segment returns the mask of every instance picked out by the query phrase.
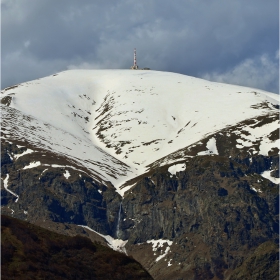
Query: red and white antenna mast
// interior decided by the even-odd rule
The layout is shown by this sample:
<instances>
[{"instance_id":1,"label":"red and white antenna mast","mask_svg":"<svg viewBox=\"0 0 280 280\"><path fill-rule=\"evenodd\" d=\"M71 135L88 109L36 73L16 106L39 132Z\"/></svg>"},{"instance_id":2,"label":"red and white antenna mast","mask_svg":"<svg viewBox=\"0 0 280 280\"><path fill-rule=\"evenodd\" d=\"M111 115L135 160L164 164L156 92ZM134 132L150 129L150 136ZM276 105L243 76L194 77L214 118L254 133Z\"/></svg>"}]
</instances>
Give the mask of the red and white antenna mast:
<instances>
[{"instance_id":1,"label":"red and white antenna mast","mask_svg":"<svg viewBox=\"0 0 280 280\"><path fill-rule=\"evenodd\" d=\"M136 48L134 48L134 61L133 66L132 65L130 69L138 69L136 58Z\"/></svg>"},{"instance_id":2,"label":"red and white antenna mast","mask_svg":"<svg viewBox=\"0 0 280 280\"><path fill-rule=\"evenodd\" d=\"M134 68L137 68L136 57L136 48L134 48L134 66L133 64Z\"/></svg>"}]
</instances>

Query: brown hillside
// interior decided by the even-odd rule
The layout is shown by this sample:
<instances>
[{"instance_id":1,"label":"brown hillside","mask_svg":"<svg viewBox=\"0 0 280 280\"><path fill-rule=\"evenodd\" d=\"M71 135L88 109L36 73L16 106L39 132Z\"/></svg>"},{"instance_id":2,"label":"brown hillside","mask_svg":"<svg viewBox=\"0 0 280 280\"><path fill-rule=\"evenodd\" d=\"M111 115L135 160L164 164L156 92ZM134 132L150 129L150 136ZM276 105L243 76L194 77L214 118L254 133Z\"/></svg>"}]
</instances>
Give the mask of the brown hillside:
<instances>
[{"instance_id":1,"label":"brown hillside","mask_svg":"<svg viewBox=\"0 0 280 280\"><path fill-rule=\"evenodd\" d=\"M132 258L103 246L97 243L92 243L88 238L79 236L71 237L58 234L17 219L2 215L1 230L2 237L1 242L2 251L1 254L1 279L55 279L59 280L66 279L123 279L153 279L144 268Z\"/></svg>"}]
</instances>

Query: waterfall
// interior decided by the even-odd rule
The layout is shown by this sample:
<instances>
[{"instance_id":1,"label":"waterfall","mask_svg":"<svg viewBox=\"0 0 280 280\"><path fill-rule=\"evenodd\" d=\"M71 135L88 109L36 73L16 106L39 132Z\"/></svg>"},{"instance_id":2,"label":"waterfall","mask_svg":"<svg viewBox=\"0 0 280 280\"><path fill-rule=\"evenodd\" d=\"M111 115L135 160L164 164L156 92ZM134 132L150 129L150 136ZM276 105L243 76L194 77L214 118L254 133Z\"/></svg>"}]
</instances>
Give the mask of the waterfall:
<instances>
[{"instance_id":1,"label":"waterfall","mask_svg":"<svg viewBox=\"0 0 280 280\"><path fill-rule=\"evenodd\" d=\"M122 202L121 201L118 213L117 227L116 231L116 235L118 239L120 239L119 236L119 229L120 225L121 215Z\"/></svg>"}]
</instances>

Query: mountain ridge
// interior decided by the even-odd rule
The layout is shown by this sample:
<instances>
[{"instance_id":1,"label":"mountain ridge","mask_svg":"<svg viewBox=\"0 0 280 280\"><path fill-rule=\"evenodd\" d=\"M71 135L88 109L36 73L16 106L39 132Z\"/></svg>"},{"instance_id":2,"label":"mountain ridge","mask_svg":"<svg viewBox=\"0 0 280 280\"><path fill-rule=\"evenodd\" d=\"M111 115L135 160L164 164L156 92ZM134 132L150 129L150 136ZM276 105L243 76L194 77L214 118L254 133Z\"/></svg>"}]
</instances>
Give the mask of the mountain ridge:
<instances>
[{"instance_id":1,"label":"mountain ridge","mask_svg":"<svg viewBox=\"0 0 280 280\"><path fill-rule=\"evenodd\" d=\"M257 91L247 88L210 82L195 78L173 73L152 71L110 70L71 70L45 78L25 83L3 91L2 100L10 97L9 108L17 110L32 117L42 132L41 138L46 138L44 133L55 135L59 133L66 136L59 139L51 138L50 142L56 143L58 153L65 154L75 159L80 158L105 181L110 181L117 187L124 183L125 177L131 177L139 175L144 172L147 166L160 158L201 140L214 130L219 130L243 120L255 117L259 115L275 111L271 102L276 103L276 95L262 91ZM105 165L105 169L111 168L110 174L104 174L104 168L95 169L100 163ZM93 163L86 155L90 153L99 159ZM71 142L63 147L59 147L61 141ZM78 153L74 147L78 145L82 151ZM227 93L222 93L224 86ZM215 109L219 114L212 114ZM121 173L115 169L116 164ZM236 105L234 110L228 110ZM226 115L221 119L220 114ZM148 159L145 154L150 154ZM125 79L126 84L122 84Z\"/></svg>"}]
</instances>

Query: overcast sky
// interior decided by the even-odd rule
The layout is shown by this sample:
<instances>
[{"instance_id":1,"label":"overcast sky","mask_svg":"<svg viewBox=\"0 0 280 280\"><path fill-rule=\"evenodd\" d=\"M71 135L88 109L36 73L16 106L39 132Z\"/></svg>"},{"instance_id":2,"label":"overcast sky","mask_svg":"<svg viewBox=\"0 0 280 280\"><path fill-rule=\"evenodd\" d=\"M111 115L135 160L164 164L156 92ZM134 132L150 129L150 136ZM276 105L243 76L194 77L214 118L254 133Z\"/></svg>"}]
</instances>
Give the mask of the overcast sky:
<instances>
[{"instance_id":1,"label":"overcast sky","mask_svg":"<svg viewBox=\"0 0 280 280\"><path fill-rule=\"evenodd\" d=\"M133 49L137 47L137 64L141 67L149 67L154 70L175 72L216 81L254 87L277 93L279 89L279 0L236 0L232 1L216 0L109 0L1 0L1 68L2 88L69 69L82 68L94 69L121 68L128 69L133 63Z\"/></svg>"}]
</instances>

